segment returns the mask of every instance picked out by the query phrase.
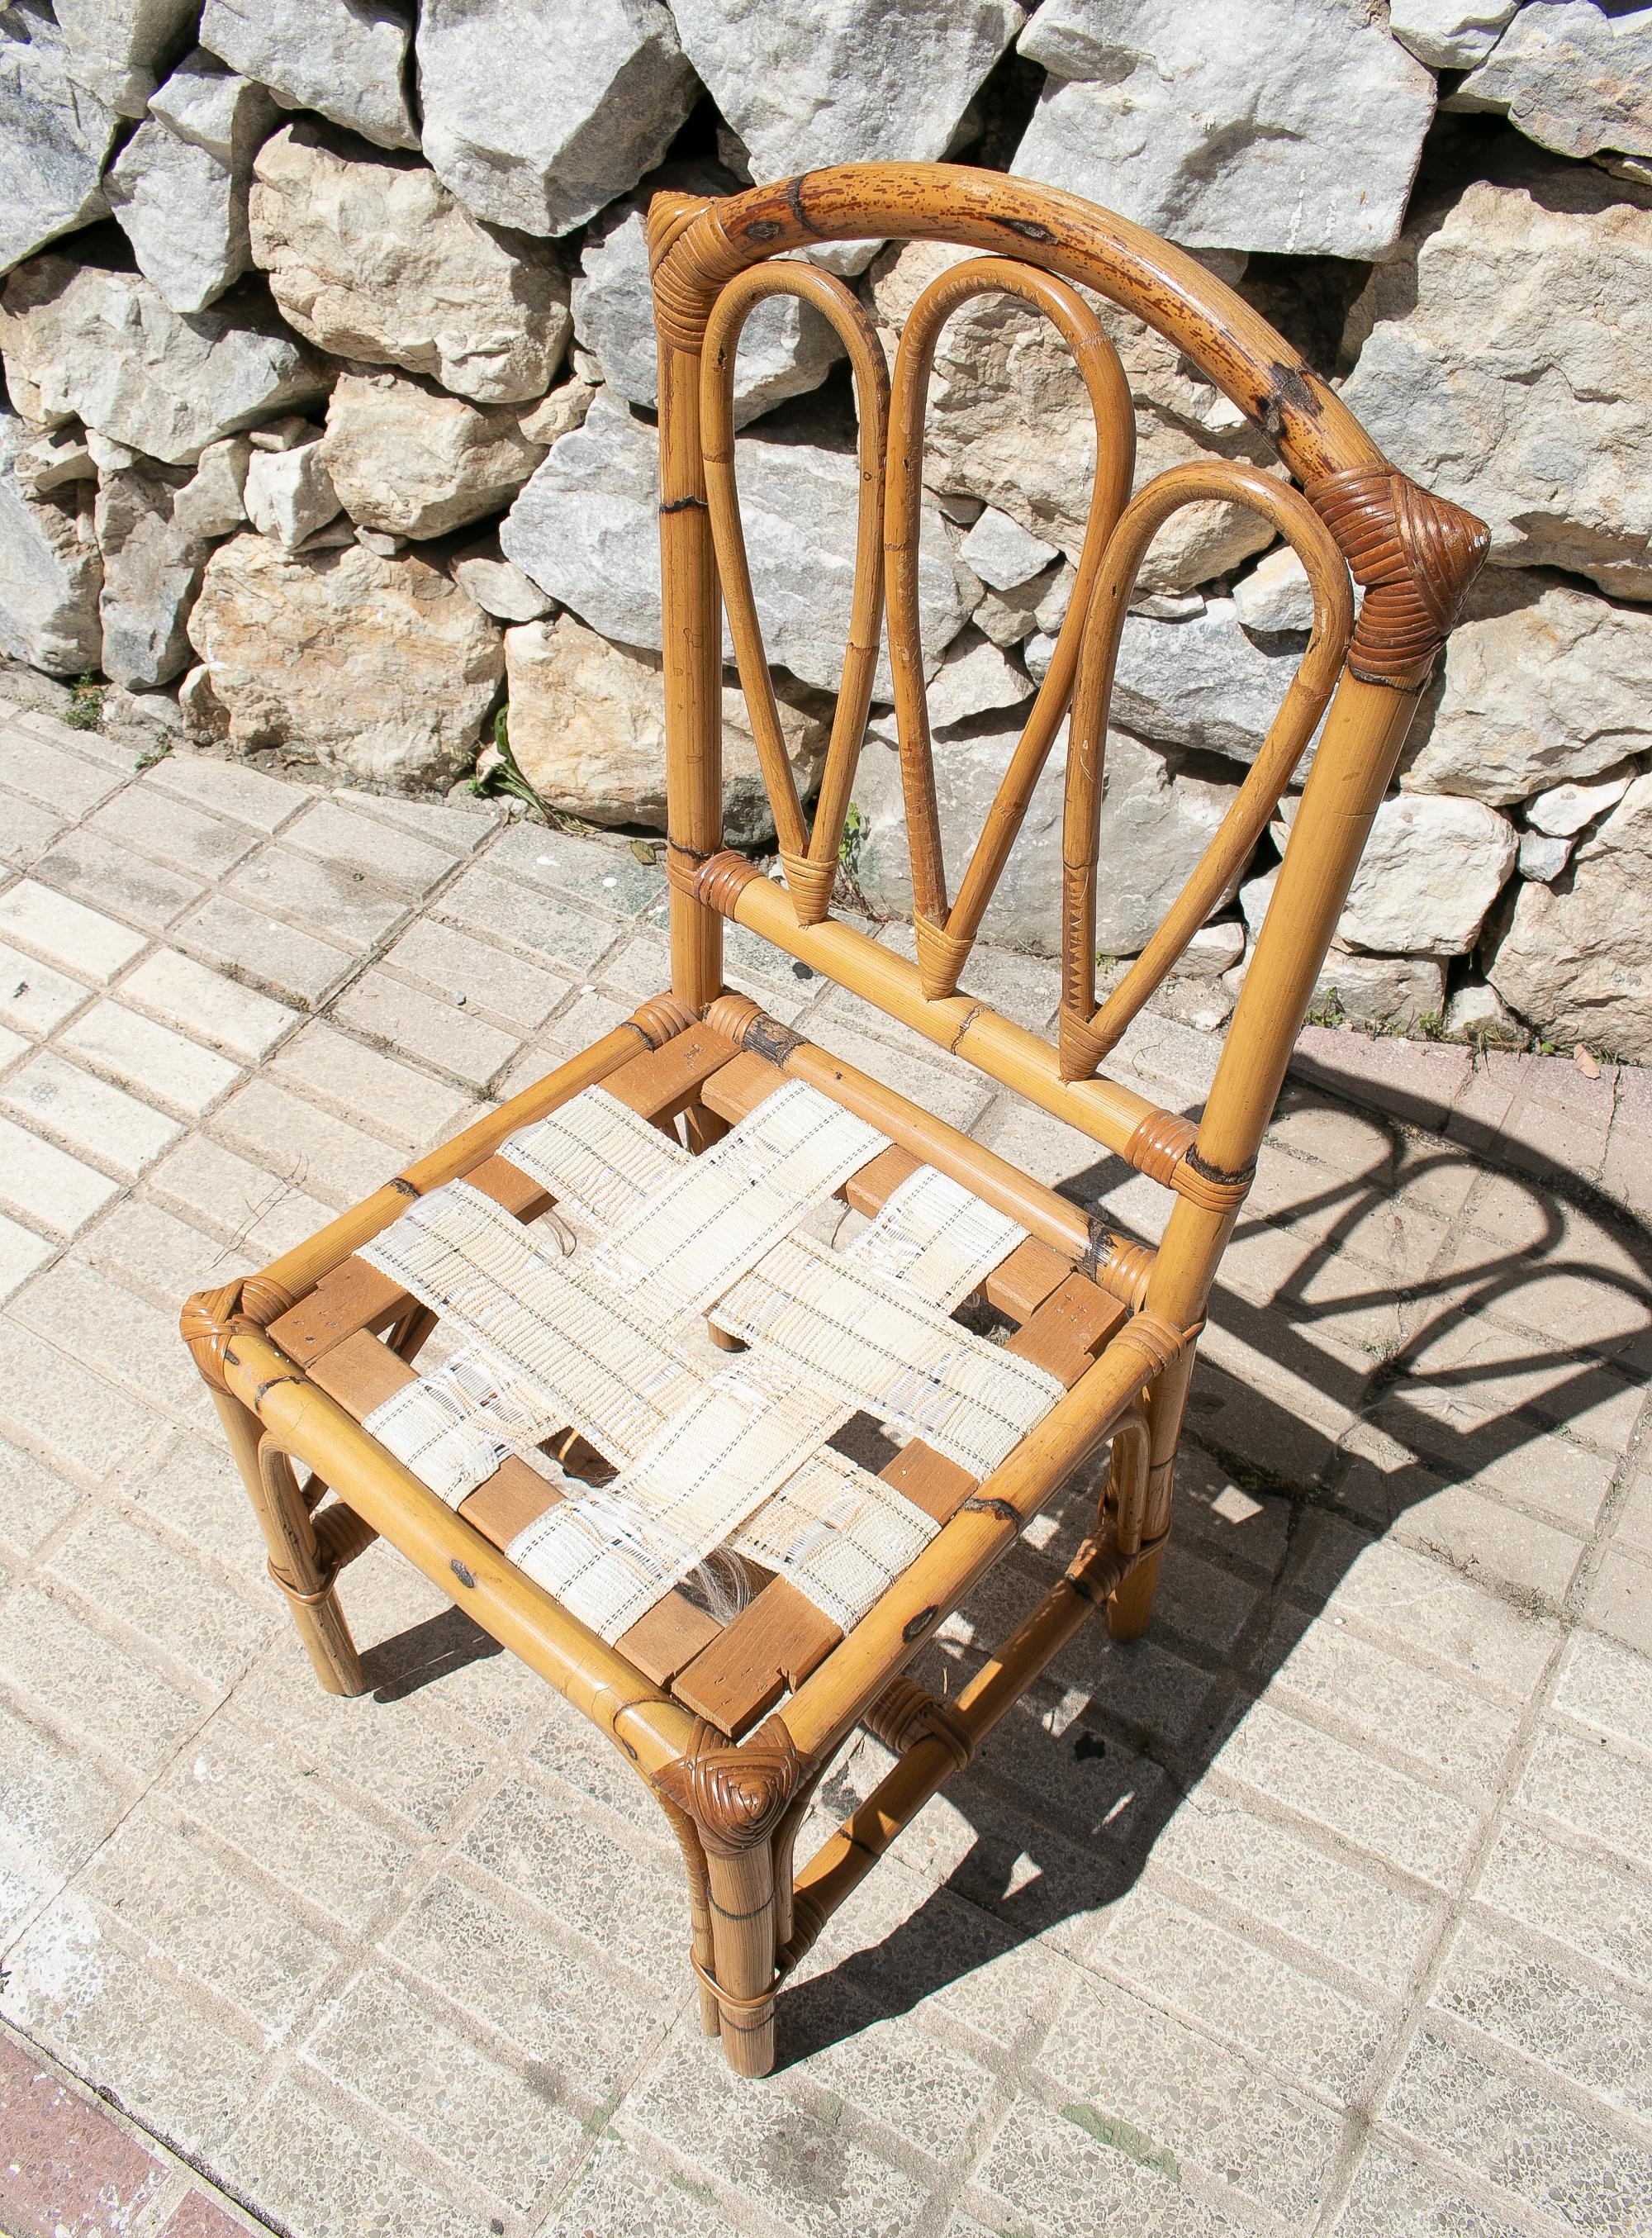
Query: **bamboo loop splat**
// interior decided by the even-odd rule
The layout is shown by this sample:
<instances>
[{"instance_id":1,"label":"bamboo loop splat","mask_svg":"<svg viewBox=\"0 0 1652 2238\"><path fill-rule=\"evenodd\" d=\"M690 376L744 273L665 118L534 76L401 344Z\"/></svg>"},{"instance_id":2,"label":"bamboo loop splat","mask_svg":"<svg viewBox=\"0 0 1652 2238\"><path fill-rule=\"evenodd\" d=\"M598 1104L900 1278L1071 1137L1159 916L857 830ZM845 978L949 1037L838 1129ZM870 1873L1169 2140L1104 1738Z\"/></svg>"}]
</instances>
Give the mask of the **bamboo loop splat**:
<instances>
[{"instance_id":1,"label":"bamboo loop splat","mask_svg":"<svg viewBox=\"0 0 1652 2238\"><path fill-rule=\"evenodd\" d=\"M914 921L923 991L933 1000L953 993L1067 709L1077 664L1080 633L1104 547L1128 494L1134 466L1135 435L1133 401L1118 354L1094 311L1069 286L1030 265L1002 257L984 257L950 267L922 290L908 315L896 357L887 477L886 528L890 657L914 892ZM917 594L925 409L935 348L945 322L965 303L984 294L1009 295L1042 313L1066 341L1087 387L1095 426L1096 460L1089 512L1070 602L1047 673L988 811L955 903L948 907L925 687Z\"/></svg>"},{"instance_id":2,"label":"bamboo loop splat","mask_svg":"<svg viewBox=\"0 0 1652 2238\"><path fill-rule=\"evenodd\" d=\"M739 672L777 833L778 849L801 922L818 923L829 906L852 784L869 708L882 628L884 587L882 480L889 396L889 375L881 343L864 310L843 282L809 265L787 263L753 267L729 281L712 308L704 335L700 403L706 489L714 546ZM786 752L750 582L736 481L734 387L738 335L757 302L783 293L814 306L835 329L850 357L858 409L859 501L851 617L836 705L812 829L807 829Z\"/></svg>"},{"instance_id":3,"label":"bamboo loop splat","mask_svg":"<svg viewBox=\"0 0 1652 2238\"><path fill-rule=\"evenodd\" d=\"M1133 498L1108 542L1094 602L1085 616L1069 740L1063 838L1062 923L1063 988L1057 1034L1061 1077L1069 1082L1090 1077L1165 977L1247 862L1318 722L1337 681L1354 619L1348 570L1330 533L1305 497L1251 467L1236 461L1200 461L1161 473ZM1312 636L1255 762L1195 868L1153 937L1099 1010L1095 1010L1095 897L1100 803L1109 705L1123 626L1140 568L1153 538L1169 518L1186 505L1223 498L1256 513L1285 535L1307 570L1315 609Z\"/></svg>"}]
</instances>

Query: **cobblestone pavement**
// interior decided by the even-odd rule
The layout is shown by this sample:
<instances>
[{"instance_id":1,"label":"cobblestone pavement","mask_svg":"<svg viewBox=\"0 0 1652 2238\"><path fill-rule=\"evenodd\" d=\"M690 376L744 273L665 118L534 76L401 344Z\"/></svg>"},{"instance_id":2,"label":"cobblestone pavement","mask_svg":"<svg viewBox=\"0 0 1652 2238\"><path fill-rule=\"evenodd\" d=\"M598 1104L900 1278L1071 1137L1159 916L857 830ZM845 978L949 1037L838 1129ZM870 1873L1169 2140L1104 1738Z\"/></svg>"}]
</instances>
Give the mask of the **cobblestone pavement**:
<instances>
[{"instance_id":1,"label":"cobblestone pavement","mask_svg":"<svg viewBox=\"0 0 1652 2238\"><path fill-rule=\"evenodd\" d=\"M0 895L0 2221L9 2231L197 2237L265 2224L310 2238L548 2233L1039 2234L1470 2234L1652 2231L1652 1472L1644 1460L1652 1123L1649 1076L1308 1033L1213 1308L1157 1625L1128 1650L1089 1632L840 1916L782 2004L780 2072L738 2085L692 2024L678 1877L651 1807L605 1746L382 1547L347 1579L374 1690L349 1704L320 1694L262 1575L261 1549L175 1325L181 1296L281 1251L492 1096L546 1069L665 983L663 880L623 844L573 839L471 810L318 792L242 766L180 755L135 775L130 750L21 712L0 725L0 835L14 870ZM1159 1194L1055 1125L735 935L730 968L777 1013L1078 1195L1149 1224ZM1083 1515L1077 1494L1035 1527L937 1651L964 1668L1061 1563ZM1147 1016L1120 1061L1174 1107L1198 1102L1213 1047L1189 1027ZM981 989L1036 1025L1054 1006L1049 966L986 957ZM834 1816L878 1774L869 1740L828 1784Z\"/></svg>"}]
</instances>

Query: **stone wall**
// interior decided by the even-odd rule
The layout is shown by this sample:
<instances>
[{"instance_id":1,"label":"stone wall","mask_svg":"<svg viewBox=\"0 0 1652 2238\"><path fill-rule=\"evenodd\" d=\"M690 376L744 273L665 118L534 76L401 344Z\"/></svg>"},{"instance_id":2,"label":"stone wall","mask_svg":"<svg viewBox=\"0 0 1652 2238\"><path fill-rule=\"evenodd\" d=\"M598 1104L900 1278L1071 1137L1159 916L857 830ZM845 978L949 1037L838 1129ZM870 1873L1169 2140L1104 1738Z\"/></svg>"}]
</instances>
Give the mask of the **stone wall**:
<instances>
[{"instance_id":1,"label":"stone wall","mask_svg":"<svg viewBox=\"0 0 1652 2238\"><path fill-rule=\"evenodd\" d=\"M1589 1044L1652 1061L1652 11L1563 0L43 0L0 10L0 654L61 678L101 672L117 705L250 753L274 748L400 791L447 787L470 770L506 698L513 752L547 801L591 822L658 830L663 809L653 351L641 210L658 183L721 192L837 159L960 157L1080 191L1193 248L1332 377L1397 462L1491 520L1494 553L1378 820L1322 986L1322 1010L1384 1029ZM1027 311L987 301L948 327L932 394L921 593L947 836L955 864L1003 765L1064 612L1094 461L1083 393L1061 346ZM1305 639L1301 572L1249 517L1214 506L1180 517L1151 555L1123 640L1104 820L1103 953L1133 953L1232 797ZM757 588L800 782L817 770L846 622L856 480L846 367L815 313L776 301L753 315L740 361L738 465ZM1205 452L1267 461L1266 444L1173 350L1107 308L1137 396L1139 478ZM868 897L897 911L908 897L891 716L879 699L856 783L852 864ZM1057 922L1059 752L987 924L989 937L1047 948ZM1186 1014L1213 1025L1229 1010L1293 801L1183 975ZM951 251L827 251L891 339L915 294ZM749 727L726 693L730 830L750 845L768 836Z\"/></svg>"}]
</instances>

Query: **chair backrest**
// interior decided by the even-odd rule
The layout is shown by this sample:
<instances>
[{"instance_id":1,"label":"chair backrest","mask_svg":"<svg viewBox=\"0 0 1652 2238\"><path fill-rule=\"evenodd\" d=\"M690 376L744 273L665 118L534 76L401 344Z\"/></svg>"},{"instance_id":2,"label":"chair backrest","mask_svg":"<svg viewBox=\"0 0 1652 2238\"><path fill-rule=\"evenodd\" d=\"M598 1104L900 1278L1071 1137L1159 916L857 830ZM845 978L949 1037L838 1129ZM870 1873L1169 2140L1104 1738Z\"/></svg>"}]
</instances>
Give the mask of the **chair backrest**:
<instances>
[{"instance_id":1,"label":"chair backrest","mask_svg":"<svg viewBox=\"0 0 1652 2238\"><path fill-rule=\"evenodd\" d=\"M721 992L721 917L730 916L1071 1122L1176 1192L1148 1301L1183 1328L1198 1320L1370 826L1434 660L1487 548L1484 526L1394 470L1336 395L1252 308L1183 251L1077 197L963 166L843 165L717 201L658 195L649 217L660 366L661 507L674 993L698 1010ZM1095 418L1098 466L1070 606L1049 665L968 863L952 882L942 856L918 619L918 547L926 396L938 334L956 308L985 293L1008 293L1045 314L1074 353ZM1313 631L1259 754L1158 931L1098 1008L1094 926L1100 795L1113 664L1137 573L1153 536L1174 512L1214 499L1256 511L1296 549L1313 591ZM733 366L742 325L756 302L777 293L802 297L831 321L849 355L859 413L860 508L853 605L837 705L813 818L805 817L788 763L746 562L734 467ZM1323 714L1325 725L1198 1129L1099 1074L1106 1056L1232 882L1272 817ZM957 989L980 924L1062 723L1070 713L1063 826L1060 1030L1054 1047ZM1266 433L1298 486L1214 457L1161 473L1133 497L1133 400L1117 354L1077 281L1153 327ZM830 917L831 888L873 686L885 606L915 904L915 965ZM944 269L913 304L890 372L867 313L841 281L784 253L853 238L942 240L983 253ZM724 603L779 841L784 889L722 845L720 603ZM1356 621L1351 574L1365 593Z\"/></svg>"}]
</instances>

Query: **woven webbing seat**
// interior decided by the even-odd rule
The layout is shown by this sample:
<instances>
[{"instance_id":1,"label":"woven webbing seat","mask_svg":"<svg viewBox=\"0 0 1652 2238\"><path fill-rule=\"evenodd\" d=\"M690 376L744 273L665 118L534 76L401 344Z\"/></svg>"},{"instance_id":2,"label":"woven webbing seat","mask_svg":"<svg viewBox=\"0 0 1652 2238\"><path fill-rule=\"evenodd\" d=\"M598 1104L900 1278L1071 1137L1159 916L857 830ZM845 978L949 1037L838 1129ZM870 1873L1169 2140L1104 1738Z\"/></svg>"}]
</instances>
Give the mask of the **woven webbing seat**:
<instances>
[{"instance_id":1,"label":"woven webbing seat","mask_svg":"<svg viewBox=\"0 0 1652 2238\"><path fill-rule=\"evenodd\" d=\"M771 2066L777 1983L877 1858L1094 1611L1122 1641L1146 1627L1170 1513L1173 1469L1204 1307L1371 818L1485 537L1479 524L1393 470L1336 397L1244 302L1180 252L1074 198L950 166L857 165L714 202L658 195L650 215L658 331L672 987L261 1274L192 1298L182 1318L268 1539L270 1566L325 1686L349 1694L363 1682L336 1586L341 1569L381 1534L596 1722L652 1790L682 1847L701 2016L743 2074ZM928 721L916 593L925 390L940 327L961 303L996 291L1041 312L1071 347L1094 409L1098 466L1069 614L972 854L948 881ZM1259 755L1157 933L1098 1003L1094 924L1108 697L1124 615L1153 537L1181 507L1219 500L1257 512L1302 558L1314 598L1313 630ZM743 318L776 292L813 303L845 342L860 407L862 485L857 565L841 596L843 678L813 816L795 790L745 561L732 441L734 361ZM1170 1194L1158 1248L1127 1237L724 986L721 928L729 917L1053 1113ZM1203 1113L1170 1113L1105 1075L1107 1055L1240 873L1318 734L1275 888ZM1066 725L1061 1010L1053 1045L966 990L981 921ZM1268 433L1294 482L1219 460L1161 473L1133 497L1133 419L1119 357L1078 281L1149 322ZM1094 1529L1057 1584L955 1697L926 1692L907 1666L1059 1486L1100 1459ZM915 962L833 916L833 881L886 626L910 843ZM862 305L842 281L781 254L828 239L937 237L988 252L942 270L911 308L892 374ZM779 881L721 844L722 603L778 834ZM896 1758L878 1790L808 1862L794 1858L796 1832L837 1752L863 1724Z\"/></svg>"}]
</instances>

